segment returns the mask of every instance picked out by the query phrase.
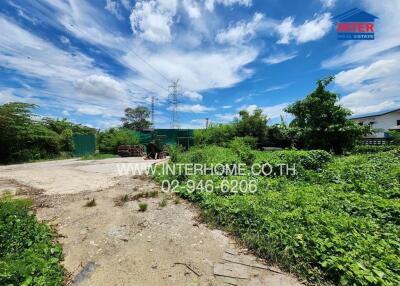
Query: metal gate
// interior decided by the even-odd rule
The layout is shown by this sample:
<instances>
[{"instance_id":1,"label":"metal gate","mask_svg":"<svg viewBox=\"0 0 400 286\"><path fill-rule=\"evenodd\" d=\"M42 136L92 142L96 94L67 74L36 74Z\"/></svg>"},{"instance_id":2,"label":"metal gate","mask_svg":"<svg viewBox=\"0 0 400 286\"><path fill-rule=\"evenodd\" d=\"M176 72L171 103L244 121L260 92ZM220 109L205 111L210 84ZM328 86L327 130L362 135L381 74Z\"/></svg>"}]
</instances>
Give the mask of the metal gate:
<instances>
[{"instance_id":1,"label":"metal gate","mask_svg":"<svg viewBox=\"0 0 400 286\"><path fill-rule=\"evenodd\" d=\"M74 156L82 156L90 154L94 154L96 151L96 140L95 135L75 134L73 134L74 151L73 152Z\"/></svg>"}]
</instances>

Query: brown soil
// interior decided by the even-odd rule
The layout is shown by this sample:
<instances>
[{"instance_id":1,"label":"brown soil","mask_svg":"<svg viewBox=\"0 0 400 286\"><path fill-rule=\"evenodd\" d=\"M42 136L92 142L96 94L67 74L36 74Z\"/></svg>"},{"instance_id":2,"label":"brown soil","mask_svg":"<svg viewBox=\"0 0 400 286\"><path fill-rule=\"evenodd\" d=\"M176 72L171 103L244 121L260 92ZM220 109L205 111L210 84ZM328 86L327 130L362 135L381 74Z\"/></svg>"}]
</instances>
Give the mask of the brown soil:
<instances>
[{"instance_id":1,"label":"brown soil","mask_svg":"<svg viewBox=\"0 0 400 286\"><path fill-rule=\"evenodd\" d=\"M274 267L269 266L239 247L228 235L221 231L210 228L196 219L198 212L194 206L182 200L177 204L172 196L162 193L158 185L144 176L136 177L128 176L112 178L114 184L105 186L97 190L72 192L68 182L64 182L67 192L58 191L46 192L46 184L42 184L42 189L32 188L26 180L22 183L10 178L12 175L8 174L6 179L0 179L0 189L16 189L17 195L30 196L39 202L36 209L39 219L45 220L55 227L60 235L59 241L63 246L65 257L64 265L69 274L67 283L71 285L171 285L175 286L182 285L301 285L296 279ZM32 167L39 181L46 182L46 176L53 177L45 172L40 173L34 165L22 172L28 172ZM145 203L149 206L145 212L139 211L139 203ZM96 205L89 207L84 205L93 198ZM163 199L167 199L167 205L163 207L159 204ZM151 195L139 195L137 194L156 192ZM62 174L62 166L56 172ZM81 173L78 178L84 178L85 174ZM50 180L49 184L53 187L54 181ZM93 178L88 174L86 180ZM4 174L0 169L0 177ZM76 184L76 180L71 181Z\"/></svg>"}]
</instances>

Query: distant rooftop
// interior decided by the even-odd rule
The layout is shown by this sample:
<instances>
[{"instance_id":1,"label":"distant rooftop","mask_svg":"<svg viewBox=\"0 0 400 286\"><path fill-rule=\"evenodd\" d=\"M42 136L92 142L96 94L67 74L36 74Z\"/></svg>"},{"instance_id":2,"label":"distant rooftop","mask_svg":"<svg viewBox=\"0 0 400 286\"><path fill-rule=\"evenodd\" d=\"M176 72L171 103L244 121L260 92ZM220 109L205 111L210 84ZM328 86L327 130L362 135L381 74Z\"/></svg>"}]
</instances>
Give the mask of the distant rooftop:
<instances>
[{"instance_id":1,"label":"distant rooftop","mask_svg":"<svg viewBox=\"0 0 400 286\"><path fill-rule=\"evenodd\" d=\"M356 119L370 117L381 116L390 113L400 111L400 108L395 108L397 109L384 110L377 112L361 114L354 115L350 116L350 119Z\"/></svg>"}]
</instances>

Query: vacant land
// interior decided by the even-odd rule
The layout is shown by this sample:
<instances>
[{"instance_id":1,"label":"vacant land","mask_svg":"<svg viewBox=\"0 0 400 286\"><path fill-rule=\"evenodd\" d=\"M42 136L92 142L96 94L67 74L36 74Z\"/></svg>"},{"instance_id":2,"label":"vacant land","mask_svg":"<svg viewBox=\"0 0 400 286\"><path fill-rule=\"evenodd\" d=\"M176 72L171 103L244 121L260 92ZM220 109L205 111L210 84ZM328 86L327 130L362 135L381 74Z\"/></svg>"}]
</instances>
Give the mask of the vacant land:
<instances>
[{"instance_id":1,"label":"vacant land","mask_svg":"<svg viewBox=\"0 0 400 286\"><path fill-rule=\"evenodd\" d=\"M276 268L259 261L244 248L240 247L226 234L218 230L212 230L198 220L198 212L193 206L182 200L176 200L173 196L162 193L158 185L144 176L117 176L115 163L127 162L143 164L150 162L141 159L131 158L118 158L92 161L67 160L5 166L0 167L0 190L10 189L19 197L32 197L38 219L48 221L58 232L58 240L63 247L65 259L64 264L68 274L66 278L68 284L77 285L300 285L295 279ZM139 211L139 205L146 205L146 211Z\"/></svg>"}]
</instances>

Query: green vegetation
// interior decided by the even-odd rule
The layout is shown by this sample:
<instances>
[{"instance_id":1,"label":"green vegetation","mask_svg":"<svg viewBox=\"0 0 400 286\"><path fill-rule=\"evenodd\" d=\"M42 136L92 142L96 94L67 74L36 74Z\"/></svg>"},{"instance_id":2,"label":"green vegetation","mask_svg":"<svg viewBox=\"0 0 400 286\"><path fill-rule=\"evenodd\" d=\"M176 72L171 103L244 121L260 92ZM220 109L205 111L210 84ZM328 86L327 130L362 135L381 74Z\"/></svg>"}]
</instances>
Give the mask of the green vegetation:
<instances>
[{"instance_id":1,"label":"green vegetation","mask_svg":"<svg viewBox=\"0 0 400 286\"><path fill-rule=\"evenodd\" d=\"M200 146L213 145L227 147L231 140L237 137L242 138L247 138L247 143L258 148L265 146L272 146L284 148L294 147L300 149L320 149L337 153L342 153L347 150L351 150L360 138L371 131L370 126L361 126L348 118L351 112L338 104L338 97L335 93L331 92L326 89L327 85L333 80L333 76L317 81L317 88L310 94L304 98L287 107L285 111L295 116L293 120L288 126L282 119L281 123L273 125L267 125L267 115L263 115L261 109L257 109L251 114L246 111L240 111L238 119L229 124L224 124L212 125L208 128L203 130L196 130L194 133L195 144Z\"/></svg>"},{"instance_id":2,"label":"green vegetation","mask_svg":"<svg viewBox=\"0 0 400 286\"><path fill-rule=\"evenodd\" d=\"M50 228L44 223L39 223L35 217L30 211L30 201L26 200L14 200L9 197L4 197L0 199L0 285L8 285L41 286L45 285L52 286L63 285L64 275L64 270L61 261L63 260L62 247L54 242L54 235Z\"/></svg>"},{"instance_id":3,"label":"green vegetation","mask_svg":"<svg viewBox=\"0 0 400 286\"><path fill-rule=\"evenodd\" d=\"M69 154L73 150L72 133L94 134L95 130L91 128L69 122L65 119L61 120L46 118L39 120L35 120L32 110L37 106L29 104L14 102L0 105L0 163L13 163L46 159L52 159L59 158L62 153L65 158L65 154Z\"/></svg>"},{"instance_id":4,"label":"green vegetation","mask_svg":"<svg viewBox=\"0 0 400 286\"><path fill-rule=\"evenodd\" d=\"M148 204L146 203L139 203L139 211L141 212L145 212L147 210L148 206Z\"/></svg>"},{"instance_id":5,"label":"green vegetation","mask_svg":"<svg viewBox=\"0 0 400 286\"><path fill-rule=\"evenodd\" d=\"M168 202L166 197L163 197L161 201L159 202L159 206L162 207L168 206L167 205Z\"/></svg>"},{"instance_id":6,"label":"green vegetation","mask_svg":"<svg viewBox=\"0 0 400 286\"><path fill-rule=\"evenodd\" d=\"M317 81L317 88L305 98L296 102L284 110L294 115L294 119L289 125L300 130L300 135L299 142L301 146L310 149L318 149L331 150L337 153L341 153L346 149L350 149L354 146L358 139L370 132L370 126L360 126L354 121L347 119L352 114L349 110L337 104L338 97L336 94L326 90L327 85L333 81L334 77L328 77L328 78Z\"/></svg>"},{"instance_id":7,"label":"green vegetation","mask_svg":"<svg viewBox=\"0 0 400 286\"><path fill-rule=\"evenodd\" d=\"M113 154L107 154L97 153L95 154L89 154L82 157L81 156L81 160L97 160L113 158L117 158L120 156Z\"/></svg>"},{"instance_id":8,"label":"green vegetation","mask_svg":"<svg viewBox=\"0 0 400 286\"><path fill-rule=\"evenodd\" d=\"M154 178L160 182L164 180L177 180L181 183L176 190L181 196L199 204L204 220L230 232L260 256L278 263L283 268L296 273L310 282L318 284L328 282L343 285L397 285L400 280L400 149L396 148L388 151L344 156L334 156L324 151L298 151L294 150L271 152L249 150L249 146L241 146L237 142L230 147L211 146L200 148L194 148L185 153L176 154L175 163L225 164L229 165L243 163L249 168L254 163L269 163L273 166L280 163L296 164L297 175L281 176L229 175L225 173L220 175L198 174L190 176L162 174L160 166ZM255 181L257 188L255 193L243 193L234 188L234 184L228 185L228 192L222 192L222 188L218 188L224 180L231 182L235 180ZM213 181L214 192L207 192L200 182ZM194 192L189 191L189 179L197 186Z\"/></svg>"},{"instance_id":9,"label":"green vegetation","mask_svg":"<svg viewBox=\"0 0 400 286\"><path fill-rule=\"evenodd\" d=\"M123 145L135 145L139 144L139 138L135 137L132 131L128 129L120 128L111 128L104 131L99 132L97 136L97 140L98 148L101 153L116 154L118 150L118 146Z\"/></svg>"},{"instance_id":10,"label":"green vegetation","mask_svg":"<svg viewBox=\"0 0 400 286\"><path fill-rule=\"evenodd\" d=\"M138 106L135 108L127 108L124 110L125 116L121 120L123 124L123 127L126 128L139 131L150 128L151 124L149 120L150 116L150 111L147 107L143 106Z\"/></svg>"}]
</instances>

